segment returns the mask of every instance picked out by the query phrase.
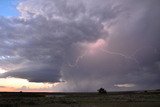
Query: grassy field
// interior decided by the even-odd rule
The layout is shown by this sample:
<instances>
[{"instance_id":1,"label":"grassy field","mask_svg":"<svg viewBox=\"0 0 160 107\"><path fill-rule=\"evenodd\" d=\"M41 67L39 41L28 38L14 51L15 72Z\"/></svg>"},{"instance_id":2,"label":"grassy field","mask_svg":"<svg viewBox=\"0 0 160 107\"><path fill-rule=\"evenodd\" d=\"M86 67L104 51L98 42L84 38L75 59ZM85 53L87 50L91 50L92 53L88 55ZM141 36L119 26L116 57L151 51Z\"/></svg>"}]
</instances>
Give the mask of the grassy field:
<instances>
[{"instance_id":1,"label":"grassy field","mask_svg":"<svg viewBox=\"0 0 160 107\"><path fill-rule=\"evenodd\" d=\"M110 92L106 94L92 93L28 93L22 92L8 93L2 92L4 93L0 93L0 107L160 107L160 92L158 91L137 91L133 92Z\"/></svg>"}]
</instances>

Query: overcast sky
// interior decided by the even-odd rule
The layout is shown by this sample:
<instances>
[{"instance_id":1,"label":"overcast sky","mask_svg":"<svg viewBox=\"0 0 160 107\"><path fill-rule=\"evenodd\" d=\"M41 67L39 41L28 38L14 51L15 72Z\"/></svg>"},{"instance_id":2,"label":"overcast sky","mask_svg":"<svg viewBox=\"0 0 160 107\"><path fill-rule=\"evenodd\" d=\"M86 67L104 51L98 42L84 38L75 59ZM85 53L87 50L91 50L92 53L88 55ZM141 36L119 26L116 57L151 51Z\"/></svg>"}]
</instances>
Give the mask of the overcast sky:
<instances>
[{"instance_id":1,"label":"overcast sky","mask_svg":"<svg viewBox=\"0 0 160 107\"><path fill-rule=\"evenodd\" d=\"M66 91L64 92L73 91L96 91L98 88L103 87L110 91L129 90L158 89L160 88L160 14L160 0L22 0L16 1L14 5L10 5L5 2L0 5L6 3L8 7L17 9L17 12L13 11L13 15L8 9L1 10L4 12L9 12L8 14L1 14L0 19L0 79L0 90L16 91L20 90L27 91Z\"/></svg>"}]
</instances>

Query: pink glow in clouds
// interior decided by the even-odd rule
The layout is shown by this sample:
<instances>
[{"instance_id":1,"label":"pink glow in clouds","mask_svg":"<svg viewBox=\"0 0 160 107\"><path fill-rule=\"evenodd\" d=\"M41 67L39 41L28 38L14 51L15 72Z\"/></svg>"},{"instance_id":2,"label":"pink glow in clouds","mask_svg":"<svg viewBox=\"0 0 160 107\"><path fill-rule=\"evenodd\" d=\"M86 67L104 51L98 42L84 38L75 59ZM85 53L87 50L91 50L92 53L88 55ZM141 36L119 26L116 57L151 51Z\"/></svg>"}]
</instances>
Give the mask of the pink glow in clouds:
<instances>
[{"instance_id":1,"label":"pink glow in clouds","mask_svg":"<svg viewBox=\"0 0 160 107\"><path fill-rule=\"evenodd\" d=\"M97 41L93 43L89 43L87 46L89 53L90 54L94 54L100 49L105 48L103 47L107 46L107 41L106 41L103 39L98 39Z\"/></svg>"}]
</instances>

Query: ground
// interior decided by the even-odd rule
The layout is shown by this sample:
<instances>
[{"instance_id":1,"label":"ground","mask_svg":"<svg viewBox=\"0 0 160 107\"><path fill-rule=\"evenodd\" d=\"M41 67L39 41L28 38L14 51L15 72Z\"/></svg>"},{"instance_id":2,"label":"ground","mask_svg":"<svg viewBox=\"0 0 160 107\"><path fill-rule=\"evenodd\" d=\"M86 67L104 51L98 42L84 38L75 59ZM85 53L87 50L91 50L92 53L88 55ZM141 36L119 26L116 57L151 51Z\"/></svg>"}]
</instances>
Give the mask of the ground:
<instances>
[{"instance_id":1,"label":"ground","mask_svg":"<svg viewBox=\"0 0 160 107\"><path fill-rule=\"evenodd\" d=\"M110 107L160 107L160 91L132 91L130 92L109 92L105 94L100 94L95 92L91 93L36 93L16 92L11 92L9 93L5 92L1 92L0 95L0 107L107 107L105 106Z\"/></svg>"}]
</instances>

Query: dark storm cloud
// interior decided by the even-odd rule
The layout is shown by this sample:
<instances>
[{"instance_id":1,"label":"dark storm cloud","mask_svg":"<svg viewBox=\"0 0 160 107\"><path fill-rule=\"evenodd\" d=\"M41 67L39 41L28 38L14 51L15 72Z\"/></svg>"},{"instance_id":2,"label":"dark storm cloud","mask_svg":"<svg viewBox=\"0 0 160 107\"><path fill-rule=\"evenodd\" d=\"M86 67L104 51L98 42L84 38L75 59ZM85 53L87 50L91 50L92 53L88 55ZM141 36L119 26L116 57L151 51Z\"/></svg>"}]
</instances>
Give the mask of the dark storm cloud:
<instances>
[{"instance_id":1,"label":"dark storm cloud","mask_svg":"<svg viewBox=\"0 0 160 107\"><path fill-rule=\"evenodd\" d=\"M0 67L8 70L8 72L1 74L0 78L10 77L25 78L32 82L59 82L63 79L62 85L52 88L67 91L94 91L102 86L110 90L127 90L160 88L160 47L159 43L160 39L160 34L159 30L160 26L160 13L159 0L120 0L122 1L114 0L81 0L77 1L73 0L25 0L19 4L18 8L21 13L20 18L0 18ZM74 64L79 56L83 55L87 49L82 44L95 42L100 38L105 40L109 43L104 48L107 52L97 49L97 55L93 56L89 54L85 55L79 61L76 66L70 66L70 64Z\"/></svg>"},{"instance_id":2,"label":"dark storm cloud","mask_svg":"<svg viewBox=\"0 0 160 107\"><path fill-rule=\"evenodd\" d=\"M106 38L104 34L102 21L100 21L102 16L104 12L96 14L98 12L90 14L89 10L85 2L77 2L62 0L56 1L58 0L48 0L44 2L43 0L36 1L34 0L23 1L23 2L19 4L18 8L21 13L21 18L1 18L0 22L1 24L1 35L2 37L1 42L1 67L9 71L1 75L1 77L15 77L27 79L32 82L59 82L61 77L61 69L63 65L67 62L65 57L72 52L67 50L72 50L72 45L78 42L90 41L94 41L100 38ZM110 14L106 20L114 17ZM111 9L106 12L107 13L111 11Z\"/></svg>"},{"instance_id":3,"label":"dark storm cloud","mask_svg":"<svg viewBox=\"0 0 160 107\"><path fill-rule=\"evenodd\" d=\"M94 91L100 87L104 87L109 90L126 90L149 89L153 89L160 88L160 64L159 66L160 58L160 47L159 43L160 39L160 34L159 30L160 26L160 20L159 22L160 14L159 9L160 2L157 0L150 1L148 0L141 0L137 1L129 0L125 0L122 5L122 9L125 9L117 18L115 23L111 26L111 35L109 35L109 44L105 49L113 53L118 53L116 54L111 54L103 52L99 55L97 59L95 58L90 58L86 56L79 61L79 65L73 68L68 68L64 73L64 78L69 81L65 84L69 84L68 87L63 89L69 91L71 90L80 91L80 90L87 91ZM117 87L116 84L120 84L123 86L132 84L132 87ZM127 57L131 57L136 60L126 59L122 54ZM69 75L72 74L72 76Z\"/></svg>"},{"instance_id":4,"label":"dark storm cloud","mask_svg":"<svg viewBox=\"0 0 160 107\"><path fill-rule=\"evenodd\" d=\"M140 68L138 71L129 71L127 72L131 72L128 76L131 81L138 85L139 88L143 87L148 88L159 88L160 86L160 78L159 80L160 72L159 66L160 56L160 47L159 43L160 39L160 31L159 33L160 23L159 19L160 17L159 6L160 2L158 0L148 1L143 1L143 0L138 4L130 7L132 10L128 15L127 17L122 17L124 18L119 20L119 24L116 29L115 27L116 34L115 32L115 37L111 38L110 45L110 50L120 52L125 54L134 56L137 60L139 62ZM135 10L135 6L137 7ZM120 33L117 32L122 32Z\"/></svg>"},{"instance_id":5,"label":"dark storm cloud","mask_svg":"<svg viewBox=\"0 0 160 107\"><path fill-rule=\"evenodd\" d=\"M50 83L55 82L60 82L58 81L60 77L59 70L57 69L55 69L51 67L44 67L40 66L40 68L38 65L37 69L34 65L34 67L28 68L24 68L17 70L8 72L3 74L2 77L6 77L10 76L18 78L24 78L30 81L31 82L52 82Z\"/></svg>"}]
</instances>

